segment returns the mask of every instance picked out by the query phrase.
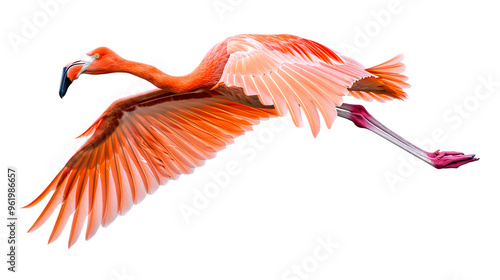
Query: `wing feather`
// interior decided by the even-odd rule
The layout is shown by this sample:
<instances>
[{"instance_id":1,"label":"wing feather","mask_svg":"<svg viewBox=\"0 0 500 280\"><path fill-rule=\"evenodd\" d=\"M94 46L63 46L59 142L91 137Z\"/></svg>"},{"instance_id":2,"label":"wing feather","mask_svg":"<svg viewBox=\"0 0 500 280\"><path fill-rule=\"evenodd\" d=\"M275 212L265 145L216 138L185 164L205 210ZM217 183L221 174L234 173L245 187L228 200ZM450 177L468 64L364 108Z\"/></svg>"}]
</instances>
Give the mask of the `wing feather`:
<instances>
[{"instance_id":1,"label":"wing feather","mask_svg":"<svg viewBox=\"0 0 500 280\"><path fill-rule=\"evenodd\" d=\"M129 121L124 127L119 127L125 135L129 135L130 138L125 138L123 141L125 146L128 147L130 152L126 154L133 164L129 167L135 167L140 176L139 184L132 184L131 187L134 188L133 193L135 197L133 201L137 204L145 198L146 190L150 188L155 184L158 184L158 175L155 167L158 163L157 161L153 161L147 154L149 152L147 143L140 134L135 132ZM174 172L179 172L179 170L175 170ZM132 118L130 121L134 121ZM133 170L129 171L133 173Z\"/></svg>"},{"instance_id":2,"label":"wing feather","mask_svg":"<svg viewBox=\"0 0 500 280\"><path fill-rule=\"evenodd\" d=\"M48 244L52 242L59 237L68 221L71 215L74 211L76 206L77 187L82 179L80 175L86 168L90 155L90 151L85 151L77 168L77 169L72 170L71 176L68 178L68 182L66 186L66 192L62 202L63 206L61 207L52 232L49 238Z\"/></svg>"},{"instance_id":3,"label":"wing feather","mask_svg":"<svg viewBox=\"0 0 500 280\"><path fill-rule=\"evenodd\" d=\"M329 129L336 118L335 106L342 104L342 97L349 94L347 89L356 81L363 78L373 76L373 74L366 71L362 65L351 59L345 59L330 49L316 42L291 35L237 35L228 39L227 46L229 57L218 85L241 87L246 96L257 96L263 105L274 105L279 115L284 117L289 111L296 126L302 126L301 109L303 110L309 122L314 137L319 133L320 125L319 110Z\"/></svg>"},{"instance_id":4,"label":"wing feather","mask_svg":"<svg viewBox=\"0 0 500 280\"><path fill-rule=\"evenodd\" d=\"M115 164L116 172L114 172L114 177L117 208L119 214L123 215L129 211L134 204L136 204L144 198L143 197L141 190L144 189L145 176L141 168L140 164L136 161L135 154L129 146L128 139L123 138L124 136L120 137L116 137L116 148L116 159ZM122 135L123 131L121 127L117 131L118 135Z\"/></svg>"},{"instance_id":5,"label":"wing feather","mask_svg":"<svg viewBox=\"0 0 500 280\"><path fill-rule=\"evenodd\" d=\"M94 172L94 179L95 188L90 188L93 192L90 198L89 215L88 219L86 232L85 237L86 240L90 239L96 232L101 222L103 212L102 211L103 199L102 178L103 172L102 168L105 168L105 164L96 164ZM98 161L105 163L102 158L105 156L106 144L107 141L105 141L100 151Z\"/></svg>"},{"instance_id":6,"label":"wing feather","mask_svg":"<svg viewBox=\"0 0 500 280\"><path fill-rule=\"evenodd\" d=\"M236 137L248 131L262 119L277 115L273 109L256 108L238 103L217 90L207 91L189 92L182 95L170 93L164 90L158 90L141 95L120 100L112 104L84 135L91 136L87 141L75 154L49 185L28 207L34 206L52 191L52 196L40 215L29 231L35 230L48 220L58 206L61 206L48 242L57 240L73 214L68 243L69 248L77 241L86 223L85 239L93 238L100 226L106 227L116 219L118 215L123 215L148 195L154 193L160 185L177 178L182 174L188 174L207 160L213 157Z\"/></svg>"}]
</instances>

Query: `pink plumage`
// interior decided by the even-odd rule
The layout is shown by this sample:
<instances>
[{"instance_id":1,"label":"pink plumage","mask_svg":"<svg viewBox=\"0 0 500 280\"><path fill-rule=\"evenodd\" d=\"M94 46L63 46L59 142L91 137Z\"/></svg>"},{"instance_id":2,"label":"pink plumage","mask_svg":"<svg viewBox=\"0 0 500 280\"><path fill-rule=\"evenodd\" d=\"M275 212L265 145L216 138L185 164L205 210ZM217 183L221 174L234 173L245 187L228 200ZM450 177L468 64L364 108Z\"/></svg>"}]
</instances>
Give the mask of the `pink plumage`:
<instances>
[{"instance_id":1,"label":"pink plumage","mask_svg":"<svg viewBox=\"0 0 500 280\"><path fill-rule=\"evenodd\" d=\"M372 131L437 168L455 168L478 159L473 156L455 152L426 152L400 137L372 117L362 106L342 103L347 94L366 100L382 101L407 98L403 88L409 87L403 74L402 54L372 68L366 68L354 59L343 56L319 43L292 35L253 35L249 34L230 37L213 47L194 71L186 76L177 77L168 75L153 66L124 59L108 48L100 47L86 54L82 59L69 64L64 69L59 93L62 99L71 83L82 74L99 74L122 72L133 74L154 84L159 89L115 101L81 136L90 137L68 162L49 185L28 207L36 205L52 192L52 197L29 231L35 230L48 220L57 207L61 205L49 242L57 239L73 214L68 247L72 246L77 240L87 220L85 239L91 238L101 226L107 226L162 185L192 171L263 119L290 114L296 126L303 126L302 111L306 117L315 137L320 131L320 113L330 129L337 116L348 119L358 126Z\"/></svg>"}]
</instances>

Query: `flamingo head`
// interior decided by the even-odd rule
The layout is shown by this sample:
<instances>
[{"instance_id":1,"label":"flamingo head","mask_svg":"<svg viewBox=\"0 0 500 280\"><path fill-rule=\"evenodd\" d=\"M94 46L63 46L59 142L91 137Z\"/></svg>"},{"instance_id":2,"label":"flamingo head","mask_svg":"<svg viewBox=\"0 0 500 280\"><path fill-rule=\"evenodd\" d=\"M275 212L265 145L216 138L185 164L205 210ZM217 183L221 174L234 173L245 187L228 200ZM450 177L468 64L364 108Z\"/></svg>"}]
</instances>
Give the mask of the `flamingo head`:
<instances>
[{"instance_id":1,"label":"flamingo head","mask_svg":"<svg viewBox=\"0 0 500 280\"><path fill-rule=\"evenodd\" d=\"M82 73L91 74L105 74L119 71L120 62L124 60L120 56L110 49L106 47L99 47L87 53L80 59L66 65L63 69L63 71L59 93L60 97L63 98L72 82L78 78Z\"/></svg>"}]
</instances>

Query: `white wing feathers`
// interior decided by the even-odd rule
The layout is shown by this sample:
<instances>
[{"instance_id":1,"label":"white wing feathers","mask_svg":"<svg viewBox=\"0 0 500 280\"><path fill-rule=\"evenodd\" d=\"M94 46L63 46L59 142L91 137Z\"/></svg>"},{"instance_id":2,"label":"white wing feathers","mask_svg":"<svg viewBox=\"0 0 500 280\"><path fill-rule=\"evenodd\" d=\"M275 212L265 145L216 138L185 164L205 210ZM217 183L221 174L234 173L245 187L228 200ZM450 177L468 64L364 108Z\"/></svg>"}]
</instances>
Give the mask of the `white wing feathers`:
<instances>
[{"instance_id":1,"label":"white wing feathers","mask_svg":"<svg viewBox=\"0 0 500 280\"><path fill-rule=\"evenodd\" d=\"M348 94L348 88L357 80L373 75L366 71L362 65L350 59L344 59L337 61L328 57L317 47L317 43L304 39L296 40L280 41L280 45L274 45L268 41L262 43L250 36L240 35L228 39L227 50L230 55L219 83L223 83L227 86L241 87L248 96L257 95L261 103L265 105L274 105L280 116L286 115L289 111L296 126L302 127L303 123L300 108L304 110L314 136L318 135L320 128L320 119L317 111L319 110L329 129L337 116L335 106L341 105L343 101L342 97Z\"/></svg>"}]
</instances>

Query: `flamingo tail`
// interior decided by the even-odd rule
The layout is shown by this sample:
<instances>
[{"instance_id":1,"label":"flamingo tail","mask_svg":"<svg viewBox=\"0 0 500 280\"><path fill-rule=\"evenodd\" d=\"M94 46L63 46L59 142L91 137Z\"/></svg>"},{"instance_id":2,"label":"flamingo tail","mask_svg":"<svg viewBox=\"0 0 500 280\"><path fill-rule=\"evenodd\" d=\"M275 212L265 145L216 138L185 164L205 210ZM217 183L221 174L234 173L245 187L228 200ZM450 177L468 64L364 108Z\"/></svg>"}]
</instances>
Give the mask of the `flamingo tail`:
<instances>
[{"instance_id":1,"label":"flamingo tail","mask_svg":"<svg viewBox=\"0 0 500 280\"><path fill-rule=\"evenodd\" d=\"M407 93L403 90L411 86L406 82L408 78L401 73L406 69L404 63L402 63L403 55L400 54L385 62L375 66L365 69L368 72L374 75L357 81L349 88L350 93L355 97L368 101L376 100L382 102L389 100L398 99L403 100L407 98Z\"/></svg>"}]
</instances>

